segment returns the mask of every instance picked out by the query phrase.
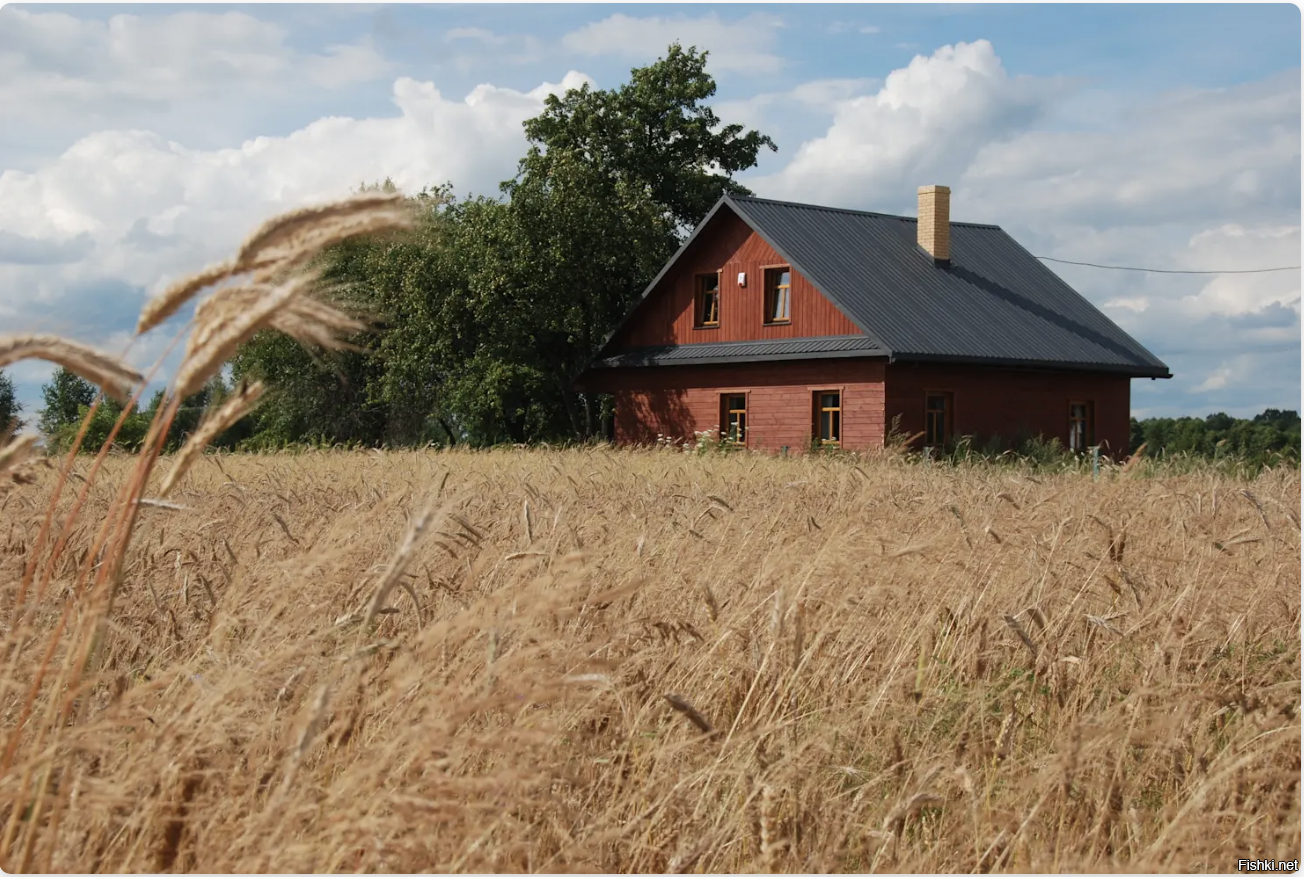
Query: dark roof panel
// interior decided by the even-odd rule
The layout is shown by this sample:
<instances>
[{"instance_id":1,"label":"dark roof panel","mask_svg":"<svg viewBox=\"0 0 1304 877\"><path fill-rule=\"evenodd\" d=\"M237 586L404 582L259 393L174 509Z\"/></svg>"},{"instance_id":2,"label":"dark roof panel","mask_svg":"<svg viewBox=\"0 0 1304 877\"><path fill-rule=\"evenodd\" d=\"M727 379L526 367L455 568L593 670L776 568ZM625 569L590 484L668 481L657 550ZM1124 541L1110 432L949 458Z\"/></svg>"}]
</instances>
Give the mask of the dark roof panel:
<instances>
[{"instance_id":1,"label":"dark roof panel","mask_svg":"<svg viewBox=\"0 0 1304 877\"><path fill-rule=\"evenodd\" d=\"M669 345L632 348L595 360L589 368L620 368L625 367L718 364L794 359L836 358L867 356L886 356L887 352L878 347L872 340L862 335L848 335L776 340L700 343L685 345Z\"/></svg>"},{"instance_id":2,"label":"dark roof panel","mask_svg":"<svg viewBox=\"0 0 1304 877\"><path fill-rule=\"evenodd\" d=\"M744 197L725 196L740 216L801 273L896 360L995 361L1052 367L1091 368L1155 377L1170 376L1166 366L997 226L952 222L950 263L937 263L916 244L916 219Z\"/></svg>"}]
</instances>

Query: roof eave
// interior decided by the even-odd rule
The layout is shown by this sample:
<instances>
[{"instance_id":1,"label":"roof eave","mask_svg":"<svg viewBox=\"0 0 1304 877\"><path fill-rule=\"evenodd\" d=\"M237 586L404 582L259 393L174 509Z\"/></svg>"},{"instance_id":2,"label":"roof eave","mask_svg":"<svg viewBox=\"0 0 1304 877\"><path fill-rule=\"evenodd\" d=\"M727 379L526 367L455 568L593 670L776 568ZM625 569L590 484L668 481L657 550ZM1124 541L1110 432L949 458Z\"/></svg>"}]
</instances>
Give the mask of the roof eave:
<instances>
[{"instance_id":1,"label":"roof eave","mask_svg":"<svg viewBox=\"0 0 1304 877\"><path fill-rule=\"evenodd\" d=\"M1162 365L1152 366L1137 364L1102 363L1065 361L1028 360L1024 359L917 353L898 353L891 358L892 363L928 363L966 365L980 365L1019 368L1032 368L1059 371L1093 372L1124 375L1139 378L1169 379L1173 376L1167 366Z\"/></svg>"}]
</instances>

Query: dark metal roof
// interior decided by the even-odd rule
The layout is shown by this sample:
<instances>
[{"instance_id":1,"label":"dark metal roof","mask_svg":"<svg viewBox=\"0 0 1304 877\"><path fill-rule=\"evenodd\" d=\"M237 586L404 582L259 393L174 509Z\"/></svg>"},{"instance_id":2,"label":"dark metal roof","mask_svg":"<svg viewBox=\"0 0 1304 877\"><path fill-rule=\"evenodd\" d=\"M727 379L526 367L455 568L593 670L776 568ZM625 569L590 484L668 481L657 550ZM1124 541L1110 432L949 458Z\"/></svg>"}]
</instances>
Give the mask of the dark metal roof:
<instances>
[{"instance_id":1,"label":"dark metal roof","mask_svg":"<svg viewBox=\"0 0 1304 877\"><path fill-rule=\"evenodd\" d=\"M721 209L731 209L863 331L875 352L897 361L936 361L1108 371L1140 377L1171 377L1165 365L997 226L951 222L951 260L940 264L918 247L916 218L725 195L643 293L644 300ZM694 353L672 354L665 352L642 364L683 363ZM806 358L811 352L795 352L757 358ZM614 359L604 348L593 367ZM724 346L692 344L684 349Z\"/></svg>"},{"instance_id":2,"label":"dark metal roof","mask_svg":"<svg viewBox=\"0 0 1304 877\"><path fill-rule=\"evenodd\" d=\"M738 363L793 359L839 358L888 355L867 337L862 335L848 335L776 340L701 343L630 348L594 361L590 368L605 368Z\"/></svg>"},{"instance_id":3,"label":"dark metal roof","mask_svg":"<svg viewBox=\"0 0 1304 877\"><path fill-rule=\"evenodd\" d=\"M938 263L917 246L917 219L727 195L724 200L799 272L897 360L949 360L1106 369L1140 376L1169 377L1167 367L997 226L952 222L950 262Z\"/></svg>"}]
</instances>

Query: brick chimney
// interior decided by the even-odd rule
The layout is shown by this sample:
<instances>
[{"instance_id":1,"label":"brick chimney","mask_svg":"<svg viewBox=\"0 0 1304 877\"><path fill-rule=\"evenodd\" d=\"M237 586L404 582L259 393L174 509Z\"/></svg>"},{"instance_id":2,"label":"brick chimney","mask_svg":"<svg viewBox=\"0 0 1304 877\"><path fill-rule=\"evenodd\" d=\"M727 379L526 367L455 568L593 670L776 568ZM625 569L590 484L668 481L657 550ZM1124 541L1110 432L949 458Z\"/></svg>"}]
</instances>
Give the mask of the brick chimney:
<instances>
[{"instance_id":1,"label":"brick chimney","mask_svg":"<svg viewBox=\"0 0 1304 877\"><path fill-rule=\"evenodd\" d=\"M931 255L936 262L948 262L950 258L950 187L939 185L929 185L918 188L918 204L917 241L919 246Z\"/></svg>"}]
</instances>

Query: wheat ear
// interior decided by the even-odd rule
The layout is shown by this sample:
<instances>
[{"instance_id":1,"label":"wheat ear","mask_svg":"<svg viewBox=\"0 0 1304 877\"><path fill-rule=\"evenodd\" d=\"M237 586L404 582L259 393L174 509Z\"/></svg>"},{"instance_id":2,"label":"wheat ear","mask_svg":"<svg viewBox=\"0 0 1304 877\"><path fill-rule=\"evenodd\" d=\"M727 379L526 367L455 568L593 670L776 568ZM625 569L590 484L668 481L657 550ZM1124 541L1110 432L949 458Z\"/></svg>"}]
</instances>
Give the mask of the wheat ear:
<instances>
[{"instance_id":1,"label":"wheat ear","mask_svg":"<svg viewBox=\"0 0 1304 877\"><path fill-rule=\"evenodd\" d=\"M270 255L279 249L287 250L294 238L325 222L335 223L358 215L396 207L404 201L401 193L365 192L339 201L297 209L270 219L252 233L240 247L234 263L238 271L252 270L261 263L266 264Z\"/></svg>"},{"instance_id":2,"label":"wheat ear","mask_svg":"<svg viewBox=\"0 0 1304 877\"><path fill-rule=\"evenodd\" d=\"M143 375L122 362L83 345L54 336L43 335L0 336L0 367L21 360L34 358L53 362L100 386L107 395L124 404L131 398L133 387L142 381Z\"/></svg>"},{"instance_id":3,"label":"wheat ear","mask_svg":"<svg viewBox=\"0 0 1304 877\"><path fill-rule=\"evenodd\" d=\"M160 324L177 312L184 304L202 290L231 276L233 272L233 265L229 262L222 262L207 267L170 285L161 293L147 302L141 312L136 331L138 336Z\"/></svg>"},{"instance_id":4,"label":"wheat ear","mask_svg":"<svg viewBox=\"0 0 1304 877\"><path fill-rule=\"evenodd\" d=\"M300 277L284 283L240 312L232 314L227 310L213 316L221 326L206 337L205 342L188 351L176 378L176 394L182 398L193 394L218 372L240 345L259 330L268 326L275 315L303 291L314 278ZM197 327L196 332L200 332L203 327Z\"/></svg>"},{"instance_id":5,"label":"wheat ear","mask_svg":"<svg viewBox=\"0 0 1304 877\"><path fill-rule=\"evenodd\" d=\"M189 438L177 455L159 490L159 497L166 496L188 470L199 458L207 446L220 434L255 408L266 389L260 381L249 385L242 385L213 412Z\"/></svg>"},{"instance_id":6,"label":"wheat ear","mask_svg":"<svg viewBox=\"0 0 1304 877\"><path fill-rule=\"evenodd\" d=\"M31 452L37 440L37 435L27 435L20 437L0 448L0 475L18 468L32 456Z\"/></svg>"},{"instance_id":7,"label":"wheat ear","mask_svg":"<svg viewBox=\"0 0 1304 877\"><path fill-rule=\"evenodd\" d=\"M367 629L379 613L392 589L399 583L407 566L410 562L417 546L428 529L433 517L432 509L427 505L412 521L398 549L393 556L380 581L369 603L363 621L363 630Z\"/></svg>"}]
</instances>

